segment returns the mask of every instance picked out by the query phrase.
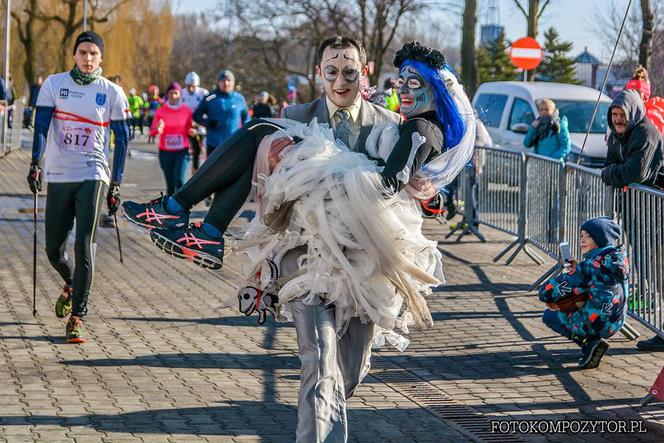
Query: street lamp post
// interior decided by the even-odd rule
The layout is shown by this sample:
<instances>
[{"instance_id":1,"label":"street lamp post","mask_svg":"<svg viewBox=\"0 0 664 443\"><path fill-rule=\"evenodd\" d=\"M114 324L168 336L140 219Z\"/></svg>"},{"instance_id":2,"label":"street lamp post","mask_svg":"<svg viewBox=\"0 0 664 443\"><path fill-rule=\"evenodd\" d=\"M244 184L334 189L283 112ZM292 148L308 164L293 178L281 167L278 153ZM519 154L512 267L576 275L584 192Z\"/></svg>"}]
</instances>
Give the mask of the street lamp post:
<instances>
[{"instance_id":1,"label":"street lamp post","mask_svg":"<svg viewBox=\"0 0 664 443\"><path fill-rule=\"evenodd\" d=\"M87 0L84 0L83 7L83 31L86 31L87 29Z\"/></svg>"},{"instance_id":2,"label":"street lamp post","mask_svg":"<svg viewBox=\"0 0 664 443\"><path fill-rule=\"evenodd\" d=\"M4 73L5 99L6 105L4 113L3 126L2 142L3 150L6 146L8 128L9 112L8 108L9 104L8 96L10 92L9 77L9 63L11 19L11 0L7 0L6 21L5 46Z\"/></svg>"}]
</instances>

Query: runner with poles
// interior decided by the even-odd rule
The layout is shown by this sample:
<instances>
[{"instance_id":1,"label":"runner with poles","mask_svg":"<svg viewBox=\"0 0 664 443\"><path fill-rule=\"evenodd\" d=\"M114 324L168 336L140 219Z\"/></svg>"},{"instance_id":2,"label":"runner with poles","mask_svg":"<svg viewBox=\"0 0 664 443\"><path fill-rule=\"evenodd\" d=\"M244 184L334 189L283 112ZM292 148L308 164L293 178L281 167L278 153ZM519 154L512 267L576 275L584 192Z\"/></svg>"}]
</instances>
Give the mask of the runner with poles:
<instances>
[{"instance_id":1,"label":"runner with poles","mask_svg":"<svg viewBox=\"0 0 664 443\"><path fill-rule=\"evenodd\" d=\"M70 314L66 327L66 338L69 343L81 343L85 341L82 329L94 273L94 242L104 191L108 187L106 198L109 213L114 215L120 204L119 188L122 179L129 135L129 128L127 120L130 116L127 99L121 88L103 77L101 65L104 49L103 39L95 32L87 31L78 35L74 47L74 66L71 71L51 75L45 81L38 95L32 157L28 179L31 191L36 195L42 189L42 176L48 184L45 218L45 239L47 255L51 264L64 280L64 286L55 306L56 317L63 318ZM65 250L68 236L76 221L75 266L71 265ZM111 130L115 137L115 151L111 169L109 145ZM43 157L44 172L40 169Z\"/></svg>"}]
</instances>

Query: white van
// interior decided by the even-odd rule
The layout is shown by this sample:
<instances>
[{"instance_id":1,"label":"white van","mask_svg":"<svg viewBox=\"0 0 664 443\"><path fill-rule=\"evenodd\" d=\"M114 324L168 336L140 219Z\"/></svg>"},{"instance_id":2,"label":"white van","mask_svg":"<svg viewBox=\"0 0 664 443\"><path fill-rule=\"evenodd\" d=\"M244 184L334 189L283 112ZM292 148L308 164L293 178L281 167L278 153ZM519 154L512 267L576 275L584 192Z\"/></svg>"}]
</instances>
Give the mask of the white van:
<instances>
[{"instance_id":1,"label":"white van","mask_svg":"<svg viewBox=\"0 0 664 443\"><path fill-rule=\"evenodd\" d=\"M594 89L582 86L549 82L529 82L505 81L483 83L478 89L473 99L473 104L478 116L485 124L493 140L494 144L524 150L523 139L532 121L539 115L536 104L537 99L551 98L556 104L561 116L567 116L572 147L567 161L577 161L599 92ZM607 152L607 147L605 138L607 131L607 115L611 99L602 93L600 100L600 104L593 122L580 164L592 167L603 167Z\"/></svg>"}]
</instances>

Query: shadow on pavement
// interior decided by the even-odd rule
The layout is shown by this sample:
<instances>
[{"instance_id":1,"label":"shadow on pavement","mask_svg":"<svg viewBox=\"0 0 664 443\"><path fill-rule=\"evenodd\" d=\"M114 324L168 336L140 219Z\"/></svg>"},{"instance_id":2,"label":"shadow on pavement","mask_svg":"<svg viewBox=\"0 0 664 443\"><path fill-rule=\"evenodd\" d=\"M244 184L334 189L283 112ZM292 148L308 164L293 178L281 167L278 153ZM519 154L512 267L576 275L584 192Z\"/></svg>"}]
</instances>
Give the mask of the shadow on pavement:
<instances>
[{"instance_id":1,"label":"shadow on pavement","mask_svg":"<svg viewBox=\"0 0 664 443\"><path fill-rule=\"evenodd\" d=\"M531 351L501 351L491 352L490 348L482 348L483 353L471 354L447 355L390 355L390 360L399 365L408 368L414 367L431 368L432 372L443 371L446 379L457 380L480 380L510 378L532 375L555 375L568 377L571 372L581 371L575 367L580 351L572 348L568 349L542 350L537 348ZM636 354L638 350L626 349L610 349L604 359L614 358L619 355L631 355ZM500 344L495 346L500 349Z\"/></svg>"},{"instance_id":2,"label":"shadow on pavement","mask_svg":"<svg viewBox=\"0 0 664 443\"><path fill-rule=\"evenodd\" d=\"M60 426L64 427L83 426L89 427L101 432L112 432L132 434L151 433L151 434L198 435L258 436L266 441L292 441L295 435L296 411L295 407L274 402L252 401L230 401L226 405L188 408L161 409L113 414L95 414L70 417L62 417L50 415L16 416L0 416L0 426ZM430 442L451 441L452 436L457 438L461 436L441 423L440 427L441 433L437 435L431 435L429 430L420 429L414 424L437 419L424 409L407 409L399 408L373 410L348 408L350 437L354 441L372 441L379 429L382 436L389 435L391 441L407 441ZM372 427L360 427L356 423L373 423Z\"/></svg>"},{"instance_id":3,"label":"shadow on pavement","mask_svg":"<svg viewBox=\"0 0 664 443\"><path fill-rule=\"evenodd\" d=\"M55 344L62 344L66 343L65 337L51 336L47 336L43 335L39 336L14 336L0 335L0 340L19 340L36 341L40 341L47 342Z\"/></svg>"},{"instance_id":4,"label":"shadow on pavement","mask_svg":"<svg viewBox=\"0 0 664 443\"><path fill-rule=\"evenodd\" d=\"M212 369L296 369L300 367L299 359L293 356L256 354L198 353L184 353L180 354L157 354L124 359L117 358L103 359L69 360L64 360L60 363L67 366L140 366L171 368Z\"/></svg>"},{"instance_id":5,"label":"shadow on pavement","mask_svg":"<svg viewBox=\"0 0 664 443\"><path fill-rule=\"evenodd\" d=\"M450 293L481 292L485 292L487 289L484 284L476 283L478 284L459 284L455 285L447 284L441 285L435 288L434 293L445 293L452 292ZM492 285L492 290L499 294L506 292L525 292L529 289L529 284L509 283L497 283Z\"/></svg>"},{"instance_id":6,"label":"shadow on pavement","mask_svg":"<svg viewBox=\"0 0 664 443\"><path fill-rule=\"evenodd\" d=\"M0 322L0 327L11 326L42 326L38 323L20 322Z\"/></svg>"},{"instance_id":7,"label":"shadow on pavement","mask_svg":"<svg viewBox=\"0 0 664 443\"><path fill-rule=\"evenodd\" d=\"M459 311L451 311L449 312L432 312L433 321L458 320L485 319L503 319L503 314L496 312ZM542 316L542 311L526 311L524 312L519 312L514 315L518 318L538 318Z\"/></svg>"},{"instance_id":8,"label":"shadow on pavement","mask_svg":"<svg viewBox=\"0 0 664 443\"><path fill-rule=\"evenodd\" d=\"M257 322L257 316L256 314L248 316L217 317L197 319L177 318L151 317L108 317L113 320L136 321L167 323L189 323L219 326L236 326L251 327L260 326ZM265 322L275 325L270 327L278 328L289 327L293 327L292 323L280 323L276 322L271 317Z\"/></svg>"}]
</instances>

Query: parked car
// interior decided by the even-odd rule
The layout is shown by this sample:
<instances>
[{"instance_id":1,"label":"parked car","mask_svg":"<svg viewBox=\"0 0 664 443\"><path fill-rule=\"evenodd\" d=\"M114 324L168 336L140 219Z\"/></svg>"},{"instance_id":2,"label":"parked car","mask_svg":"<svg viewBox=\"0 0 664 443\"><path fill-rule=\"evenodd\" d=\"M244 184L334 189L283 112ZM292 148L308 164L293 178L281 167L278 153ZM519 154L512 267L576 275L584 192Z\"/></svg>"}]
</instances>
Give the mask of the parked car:
<instances>
[{"instance_id":1,"label":"parked car","mask_svg":"<svg viewBox=\"0 0 664 443\"><path fill-rule=\"evenodd\" d=\"M478 116L485 124L493 140L494 144L524 150L523 141L529 126L538 115L536 101L543 98L550 98L555 102L561 116L567 116L572 147L567 161L577 161L600 91L582 86L549 82L528 82L506 81L483 83L478 89L473 99L473 104ZM601 94L599 107L591 126L581 160L581 164L591 167L603 167L607 152L606 138L607 128L607 114L611 100L608 96Z\"/></svg>"}]
</instances>

